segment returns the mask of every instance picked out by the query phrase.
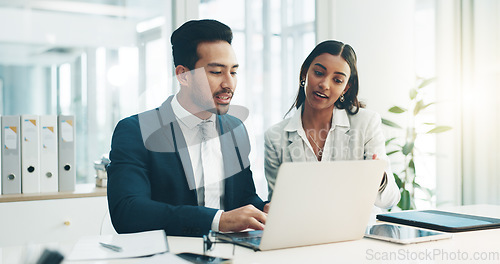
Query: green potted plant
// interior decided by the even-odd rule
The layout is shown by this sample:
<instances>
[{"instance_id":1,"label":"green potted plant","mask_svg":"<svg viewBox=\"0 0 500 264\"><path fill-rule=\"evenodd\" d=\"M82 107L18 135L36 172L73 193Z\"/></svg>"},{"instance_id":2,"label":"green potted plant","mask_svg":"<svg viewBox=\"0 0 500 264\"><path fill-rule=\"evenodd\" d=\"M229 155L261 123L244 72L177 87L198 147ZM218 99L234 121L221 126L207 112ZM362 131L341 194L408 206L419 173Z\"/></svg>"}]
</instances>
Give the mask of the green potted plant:
<instances>
[{"instance_id":1,"label":"green potted plant","mask_svg":"<svg viewBox=\"0 0 500 264\"><path fill-rule=\"evenodd\" d=\"M435 78L423 79L425 78L417 78L415 85L409 92L409 100L408 108L397 106L391 107L388 111L394 114L406 114L408 122L406 126L402 126L392 121L382 118L382 123L387 126L398 129L405 129L405 134L403 138L392 137L386 141L387 155L390 156L398 153L402 153L402 162L403 166L402 170L394 173L395 180L401 192L401 199L397 206L403 210L416 209L415 202L415 190L419 189L426 193L429 199L433 198L434 192L428 188L421 186L416 180L415 156L417 155L415 142L419 135L426 134L431 134L442 133L451 129L449 126L441 126L434 123L426 122L422 122L419 117L424 110L436 102L426 102L423 91L425 87L435 81Z\"/></svg>"}]
</instances>

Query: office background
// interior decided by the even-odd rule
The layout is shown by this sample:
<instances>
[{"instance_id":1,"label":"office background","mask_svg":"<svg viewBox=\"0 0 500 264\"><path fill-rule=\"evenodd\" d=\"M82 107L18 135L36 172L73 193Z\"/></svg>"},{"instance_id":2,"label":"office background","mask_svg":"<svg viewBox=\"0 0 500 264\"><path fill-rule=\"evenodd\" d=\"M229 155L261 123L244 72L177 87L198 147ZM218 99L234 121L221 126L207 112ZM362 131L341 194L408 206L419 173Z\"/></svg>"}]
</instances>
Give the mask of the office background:
<instances>
[{"instance_id":1,"label":"office background","mask_svg":"<svg viewBox=\"0 0 500 264\"><path fill-rule=\"evenodd\" d=\"M388 114L387 109L394 105L407 106L409 89L414 85L416 77L438 78L426 91L426 99L439 102L428 108L422 118L453 127L451 131L442 134L424 136L416 143L422 153L436 153L416 160L418 179L421 184L435 190L436 195L433 201L419 203L422 207L450 204L500 203L500 108L498 104L500 93L500 2L493 0L352 0L127 0L62 0L44 1L30 0L1 1L0 8L0 114L71 114L76 115L78 182L93 182L94 176L93 161L109 151L110 140L115 124L122 118L160 105L168 96L178 90L173 70L169 37L173 29L190 19L205 18L218 19L233 28L235 36L233 44L241 65L238 86L233 103L247 107L251 111L246 123L251 134L252 146L252 165L259 194L265 198L267 192L263 171L263 133L271 125L281 120L292 103L298 87L298 71L303 60L318 41L336 39L352 45L357 52L360 78L360 97L368 107L391 119L405 123L405 117ZM385 128L386 138L404 135L404 131ZM400 166L395 155L393 168Z\"/></svg>"}]
</instances>

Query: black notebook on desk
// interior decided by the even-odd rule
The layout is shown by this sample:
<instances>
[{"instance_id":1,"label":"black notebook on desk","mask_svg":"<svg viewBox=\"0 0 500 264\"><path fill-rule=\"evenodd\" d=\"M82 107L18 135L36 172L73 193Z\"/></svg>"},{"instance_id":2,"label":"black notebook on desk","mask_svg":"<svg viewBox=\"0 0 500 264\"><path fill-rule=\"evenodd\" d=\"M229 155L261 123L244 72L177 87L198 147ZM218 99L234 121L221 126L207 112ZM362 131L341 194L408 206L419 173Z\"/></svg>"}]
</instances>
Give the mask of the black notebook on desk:
<instances>
[{"instance_id":1,"label":"black notebook on desk","mask_svg":"<svg viewBox=\"0 0 500 264\"><path fill-rule=\"evenodd\" d=\"M409 211L376 215L377 220L400 224L435 230L447 232L458 232L478 230L497 228L500 228L500 219L496 218L491 218L471 215L454 213L435 210L425 210L421 211Z\"/></svg>"}]
</instances>

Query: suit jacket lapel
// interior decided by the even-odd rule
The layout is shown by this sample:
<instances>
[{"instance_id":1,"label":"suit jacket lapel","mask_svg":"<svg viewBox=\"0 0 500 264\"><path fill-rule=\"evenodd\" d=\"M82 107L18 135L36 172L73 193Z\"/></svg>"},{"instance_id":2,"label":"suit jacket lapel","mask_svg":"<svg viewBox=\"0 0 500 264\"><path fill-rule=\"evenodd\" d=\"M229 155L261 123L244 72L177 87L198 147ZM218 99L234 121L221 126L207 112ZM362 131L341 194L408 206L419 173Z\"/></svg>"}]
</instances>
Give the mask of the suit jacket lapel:
<instances>
[{"instance_id":1,"label":"suit jacket lapel","mask_svg":"<svg viewBox=\"0 0 500 264\"><path fill-rule=\"evenodd\" d=\"M284 162L288 161L295 162L302 162L306 161L303 141L299 135L297 131L290 131L288 132L287 132L289 144L286 149L287 149L286 154L287 152L288 157L284 159Z\"/></svg>"},{"instance_id":2,"label":"suit jacket lapel","mask_svg":"<svg viewBox=\"0 0 500 264\"><path fill-rule=\"evenodd\" d=\"M237 128L232 128L228 123L223 116L218 116L217 121L217 129L219 133L220 144L223 158L224 170L224 175L225 179L226 179L240 172L244 169L244 165L240 163L241 155L241 151L240 147L238 143L238 137L241 135L236 131L232 131Z\"/></svg>"},{"instance_id":3,"label":"suit jacket lapel","mask_svg":"<svg viewBox=\"0 0 500 264\"><path fill-rule=\"evenodd\" d=\"M346 127L341 127L337 126L334 131L333 136L334 136L333 140L333 144L332 155L331 160L347 160L349 155L349 146L350 136L348 133L350 128Z\"/></svg>"},{"instance_id":4,"label":"suit jacket lapel","mask_svg":"<svg viewBox=\"0 0 500 264\"><path fill-rule=\"evenodd\" d=\"M172 109L171 102L174 95L172 95L160 106L159 110L164 126L167 131L167 135L172 135L172 131L171 128L174 128L173 135L175 135L175 142L179 155L185 174L190 190L196 189L193 170L186 142L181 129L176 118L174 113ZM174 144L173 140L170 136L166 137Z\"/></svg>"},{"instance_id":5,"label":"suit jacket lapel","mask_svg":"<svg viewBox=\"0 0 500 264\"><path fill-rule=\"evenodd\" d=\"M224 167L224 197L221 197L221 204L226 208L231 208L231 203L233 202L230 197L234 197L235 189L235 179L234 175L240 173L250 165L247 157L249 152L250 152L247 132L241 123L234 123L232 124L227 116L217 116L217 128L219 135ZM228 196L228 200L224 198Z\"/></svg>"}]
</instances>

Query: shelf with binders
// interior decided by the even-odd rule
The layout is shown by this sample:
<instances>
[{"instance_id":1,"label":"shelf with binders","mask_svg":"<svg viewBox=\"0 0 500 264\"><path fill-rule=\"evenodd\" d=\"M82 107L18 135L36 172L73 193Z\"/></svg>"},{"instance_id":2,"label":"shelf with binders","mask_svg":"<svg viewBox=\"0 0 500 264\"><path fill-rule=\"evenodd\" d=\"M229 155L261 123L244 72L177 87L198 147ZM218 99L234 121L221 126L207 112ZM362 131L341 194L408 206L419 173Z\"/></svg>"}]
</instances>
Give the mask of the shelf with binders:
<instances>
[{"instance_id":1,"label":"shelf with binders","mask_svg":"<svg viewBox=\"0 0 500 264\"><path fill-rule=\"evenodd\" d=\"M73 115L11 115L0 117L2 128L0 132L2 142L0 172L0 191L2 195L11 194L31 194L59 192L73 192L75 189L77 169L75 165L76 149L75 119Z\"/></svg>"}]
</instances>

